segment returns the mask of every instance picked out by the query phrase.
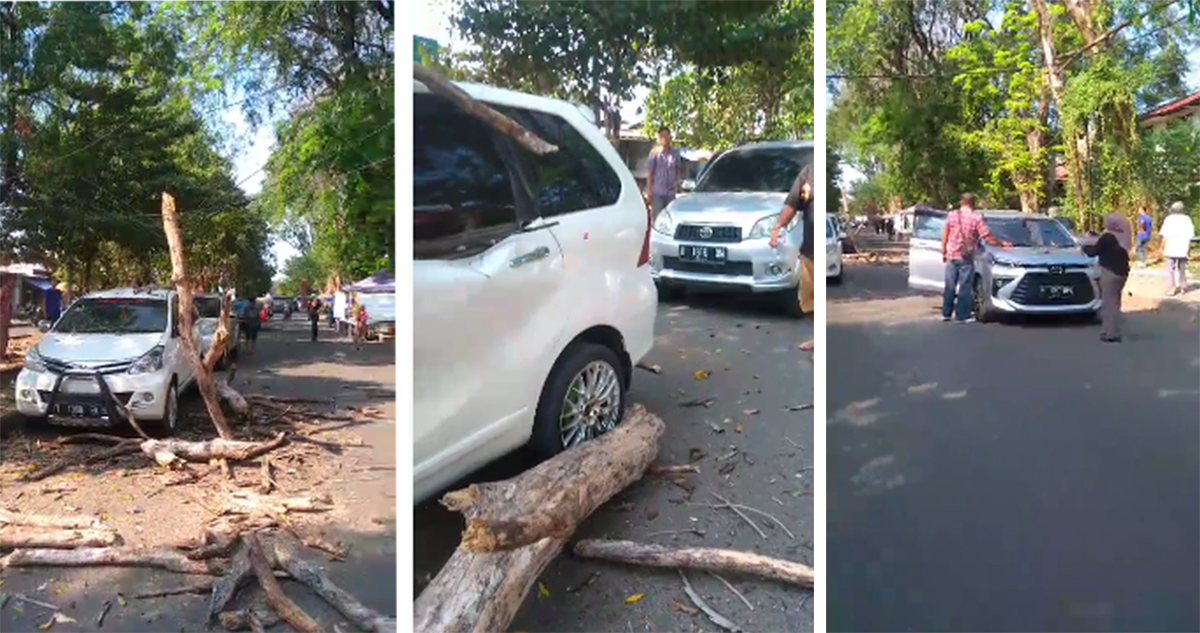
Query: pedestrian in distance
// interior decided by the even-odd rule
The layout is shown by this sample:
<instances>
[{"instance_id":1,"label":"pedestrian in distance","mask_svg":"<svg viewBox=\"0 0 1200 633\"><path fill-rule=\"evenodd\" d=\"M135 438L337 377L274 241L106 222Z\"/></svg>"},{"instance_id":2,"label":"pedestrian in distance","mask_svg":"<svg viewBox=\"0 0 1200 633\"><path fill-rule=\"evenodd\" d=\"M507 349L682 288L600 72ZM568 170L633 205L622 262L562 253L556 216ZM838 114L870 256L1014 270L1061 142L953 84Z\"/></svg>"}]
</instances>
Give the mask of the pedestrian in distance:
<instances>
[{"instance_id":1,"label":"pedestrian in distance","mask_svg":"<svg viewBox=\"0 0 1200 633\"><path fill-rule=\"evenodd\" d=\"M1142 204L1139 208L1138 224L1136 252L1140 268L1146 265L1148 243L1152 235L1153 221L1148 212L1146 205Z\"/></svg>"},{"instance_id":2,"label":"pedestrian in distance","mask_svg":"<svg viewBox=\"0 0 1200 633\"><path fill-rule=\"evenodd\" d=\"M645 196L650 205L654 217L674 200L680 188L683 174L682 158L678 150L672 146L672 133L670 128L664 126L658 130L658 145L650 151L647 161L647 178Z\"/></svg>"},{"instance_id":3,"label":"pedestrian in distance","mask_svg":"<svg viewBox=\"0 0 1200 633\"><path fill-rule=\"evenodd\" d=\"M320 316L321 303L317 296L313 294L308 303L308 317L310 322L311 332L311 338L312 342L317 342Z\"/></svg>"},{"instance_id":4,"label":"pedestrian in distance","mask_svg":"<svg viewBox=\"0 0 1200 633\"><path fill-rule=\"evenodd\" d=\"M1192 219L1184 213L1184 206L1182 202L1176 202L1171 206L1169 215L1162 222L1159 233L1163 240L1163 254L1166 260L1169 276L1168 296L1175 296L1187 292L1187 265L1189 257L1191 242L1195 235Z\"/></svg>"},{"instance_id":5,"label":"pedestrian in distance","mask_svg":"<svg viewBox=\"0 0 1200 633\"><path fill-rule=\"evenodd\" d=\"M1000 239L992 235L981 215L975 211L975 197L968 192L961 196L959 208L948 214L944 226L941 241L942 258L945 266L942 314L943 321L949 322L952 317L959 323L968 323L975 320L971 313L973 300L974 258L978 244L981 239L995 246L1012 247L1011 243Z\"/></svg>"},{"instance_id":6,"label":"pedestrian in distance","mask_svg":"<svg viewBox=\"0 0 1200 633\"><path fill-rule=\"evenodd\" d=\"M240 314L240 330L246 342L246 350L248 354L253 354L256 346L256 342L261 328L263 314L258 311L253 303L247 303L246 307ZM265 307L262 312L265 313Z\"/></svg>"},{"instance_id":7,"label":"pedestrian in distance","mask_svg":"<svg viewBox=\"0 0 1200 633\"><path fill-rule=\"evenodd\" d=\"M814 275L815 271L812 191L813 187L813 165L806 165L799 173L786 199L777 221L771 231L769 244L773 249L778 247L782 230L789 225L798 212L802 214L803 234L800 249L800 258L801 278L798 289L801 311L806 314L811 314L814 309Z\"/></svg>"},{"instance_id":8,"label":"pedestrian in distance","mask_svg":"<svg viewBox=\"0 0 1200 633\"><path fill-rule=\"evenodd\" d=\"M1098 257L1100 269L1101 307L1100 311L1102 323L1101 340L1105 342L1122 342L1122 319L1121 308L1123 291L1130 271L1130 248L1132 244L1128 219L1118 213L1110 213L1104 217L1104 232L1092 243L1083 245L1083 251L1090 257Z\"/></svg>"}]
</instances>

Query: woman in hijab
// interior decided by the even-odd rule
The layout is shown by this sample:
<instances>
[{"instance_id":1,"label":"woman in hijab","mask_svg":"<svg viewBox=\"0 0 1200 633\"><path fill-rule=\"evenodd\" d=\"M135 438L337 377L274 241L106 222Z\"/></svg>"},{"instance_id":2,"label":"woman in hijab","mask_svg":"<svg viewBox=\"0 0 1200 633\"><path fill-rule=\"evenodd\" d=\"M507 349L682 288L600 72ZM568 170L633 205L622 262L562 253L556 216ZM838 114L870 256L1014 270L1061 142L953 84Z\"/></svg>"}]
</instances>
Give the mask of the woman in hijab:
<instances>
[{"instance_id":1,"label":"woman in hijab","mask_svg":"<svg viewBox=\"0 0 1200 633\"><path fill-rule=\"evenodd\" d=\"M1101 340L1107 342L1120 342L1122 338L1121 325L1121 305L1123 289L1130 271L1129 252L1132 245L1129 222L1125 217L1117 213L1110 213L1104 219L1105 231L1094 243L1084 245L1083 250L1089 256L1098 258L1100 267L1101 307L1102 332Z\"/></svg>"}]
</instances>

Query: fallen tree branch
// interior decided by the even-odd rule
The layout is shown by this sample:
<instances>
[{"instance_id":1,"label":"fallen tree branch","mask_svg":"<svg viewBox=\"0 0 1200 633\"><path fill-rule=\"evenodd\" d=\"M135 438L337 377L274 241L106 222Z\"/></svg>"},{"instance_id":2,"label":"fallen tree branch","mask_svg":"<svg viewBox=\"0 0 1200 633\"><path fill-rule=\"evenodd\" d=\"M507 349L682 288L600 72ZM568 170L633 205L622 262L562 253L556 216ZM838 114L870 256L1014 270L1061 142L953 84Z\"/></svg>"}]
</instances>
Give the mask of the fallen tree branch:
<instances>
[{"instance_id":1,"label":"fallen tree branch","mask_svg":"<svg viewBox=\"0 0 1200 633\"><path fill-rule=\"evenodd\" d=\"M687 474L700 474L700 467L694 464L688 464L686 465L651 465L648 469L646 473L656 475Z\"/></svg>"},{"instance_id":2,"label":"fallen tree branch","mask_svg":"<svg viewBox=\"0 0 1200 633\"><path fill-rule=\"evenodd\" d=\"M413 78L426 86L430 92L443 97L468 114L481 120L496 130L516 140L521 146L538 155L543 155L556 151L557 147L548 143L528 130L512 119L468 95L465 91L446 80L436 73L419 64L413 64Z\"/></svg>"},{"instance_id":3,"label":"fallen tree branch","mask_svg":"<svg viewBox=\"0 0 1200 633\"><path fill-rule=\"evenodd\" d=\"M50 529L38 527L10 525L0 528L0 549L33 548L70 549L81 547L108 547L116 544L119 536L110 530L83 528L79 529Z\"/></svg>"},{"instance_id":4,"label":"fallen tree branch","mask_svg":"<svg viewBox=\"0 0 1200 633\"><path fill-rule=\"evenodd\" d=\"M577 445L517 476L505 481L471 485L467 488L446 494L441 501L446 508L464 514L468 522L459 549L478 552L512 549L533 543L547 537L565 538L600 505L641 477L657 452L658 439L663 430L663 422L640 405L634 405L626 414L624 423L612 431L594 440Z\"/></svg>"},{"instance_id":5,"label":"fallen tree branch","mask_svg":"<svg viewBox=\"0 0 1200 633\"><path fill-rule=\"evenodd\" d=\"M707 573L722 583L744 603L749 609L753 611L754 607L744 595L725 578L713 571L708 571Z\"/></svg>"},{"instance_id":6,"label":"fallen tree branch","mask_svg":"<svg viewBox=\"0 0 1200 633\"><path fill-rule=\"evenodd\" d=\"M170 588L150 591L130 595L129 598L134 599L147 599L177 595L188 594L205 594L211 592L216 581L208 580Z\"/></svg>"},{"instance_id":7,"label":"fallen tree branch","mask_svg":"<svg viewBox=\"0 0 1200 633\"><path fill-rule=\"evenodd\" d=\"M397 628L396 619L386 617L367 607L336 585L314 565L300 557L295 548L280 537L272 542L277 563L291 575L293 579L306 585L343 615L361 630L371 632L395 632Z\"/></svg>"},{"instance_id":8,"label":"fallen tree branch","mask_svg":"<svg viewBox=\"0 0 1200 633\"><path fill-rule=\"evenodd\" d=\"M734 505L727 499L710 489L710 493L724 504L717 506L710 506L717 508L728 508L737 514L753 528L763 539L767 539L768 535L751 519L739 507Z\"/></svg>"},{"instance_id":9,"label":"fallen tree branch","mask_svg":"<svg viewBox=\"0 0 1200 633\"><path fill-rule=\"evenodd\" d=\"M319 633L321 629L320 625L285 594L278 580L274 577L272 566L268 561L256 534L247 534L242 538L246 544L251 566L263 590L268 605L286 622L301 633Z\"/></svg>"},{"instance_id":10,"label":"fallen tree branch","mask_svg":"<svg viewBox=\"0 0 1200 633\"><path fill-rule=\"evenodd\" d=\"M704 547L672 549L659 545L613 540L581 540L575 544L573 551L576 556L639 565L673 568L686 568L713 571L729 571L758 576L809 588L813 587L815 576L812 568L800 563L767 557L754 553Z\"/></svg>"},{"instance_id":11,"label":"fallen tree branch","mask_svg":"<svg viewBox=\"0 0 1200 633\"><path fill-rule=\"evenodd\" d=\"M178 573L211 575L219 573L220 567L206 561L193 561L178 552L134 547L111 547L67 550L51 549L17 549L0 559L0 568L51 566L56 567L120 566L129 567L158 568Z\"/></svg>"},{"instance_id":12,"label":"fallen tree branch","mask_svg":"<svg viewBox=\"0 0 1200 633\"><path fill-rule=\"evenodd\" d=\"M684 590L689 599L715 624L733 633L741 633L742 629L738 625L719 613L704 601L694 589L688 579L685 573L679 570L679 574L684 584Z\"/></svg>"},{"instance_id":13,"label":"fallen tree branch","mask_svg":"<svg viewBox=\"0 0 1200 633\"><path fill-rule=\"evenodd\" d=\"M15 525L46 528L79 529L102 529L103 527L99 519L92 517L78 517L68 516L64 517L49 515L18 514L0 509L0 524Z\"/></svg>"},{"instance_id":14,"label":"fallen tree branch","mask_svg":"<svg viewBox=\"0 0 1200 633\"><path fill-rule=\"evenodd\" d=\"M227 572L222 576L213 582L212 591L209 602L207 622L211 622L235 596L238 588L248 580L253 571L249 556L249 548L243 545L234 556Z\"/></svg>"},{"instance_id":15,"label":"fallen tree branch","mask_svg":"<svg viewBox=\"0 0 1200 633\"><path fill-rule=\"evenodd\" d=\"M140 451L157 460L160 454L174 455L188 461L203 462L220 459L235 461L242 461L254 458L282 446L286 441L286 434L280 433L272 440L264 442L254 442L222 439L218 438L206 441L190 441L170 439L164 440L147 440L140 443Z\"/></svg>"}]
</instances>

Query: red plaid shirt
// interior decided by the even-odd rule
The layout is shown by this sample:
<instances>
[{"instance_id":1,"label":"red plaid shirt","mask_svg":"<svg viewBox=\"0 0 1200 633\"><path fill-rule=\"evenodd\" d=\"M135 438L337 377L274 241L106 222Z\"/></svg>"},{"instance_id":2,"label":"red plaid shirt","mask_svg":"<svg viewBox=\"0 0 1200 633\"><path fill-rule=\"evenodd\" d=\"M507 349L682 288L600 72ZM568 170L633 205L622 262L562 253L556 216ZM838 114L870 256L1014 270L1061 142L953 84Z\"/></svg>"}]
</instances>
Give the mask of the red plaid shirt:
<instances>
[{"instance_id":1,"label":"red plaid shirt","mask_svg":"<svg viewBox=\"0 0 1200 633\"><path fill-rule=\"evenodd\" d=\"M973 254L980 239L990 237L990 232L981 215L973 211L961 209L948 214L944 230L947 234L945 255L947 260L961 260L968 254Z\"/></svg>"}]
</instances>

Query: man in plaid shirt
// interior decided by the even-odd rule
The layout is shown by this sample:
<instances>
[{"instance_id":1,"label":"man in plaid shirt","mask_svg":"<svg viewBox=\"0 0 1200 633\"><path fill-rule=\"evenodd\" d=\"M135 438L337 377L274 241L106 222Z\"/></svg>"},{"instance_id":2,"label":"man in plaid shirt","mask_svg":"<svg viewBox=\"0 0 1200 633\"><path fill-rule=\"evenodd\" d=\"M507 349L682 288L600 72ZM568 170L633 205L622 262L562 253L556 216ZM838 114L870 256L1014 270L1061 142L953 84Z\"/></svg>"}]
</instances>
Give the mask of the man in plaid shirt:
<instances>
[{"instance_id":1,"label":"man in plaid shirt","mask_svg":"<svg viewBox=\"0 0 1200 633\"><path fill-rule=\"evenodd\" d=\"M961 196L959 209L948 213L944 227L941 242L943 260L945 264L944 287L942 313L943 321L951 321L952 314L958 323L968 323L975 320L971 315L974 272L974 255L980 239L997 246L1012 247L1011 243L999 239L992 235L982 217L974 211L975 201L973 194L965 193Z\"/></svg>"}]
</instances>

